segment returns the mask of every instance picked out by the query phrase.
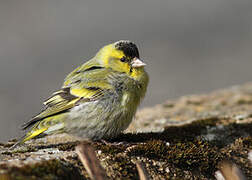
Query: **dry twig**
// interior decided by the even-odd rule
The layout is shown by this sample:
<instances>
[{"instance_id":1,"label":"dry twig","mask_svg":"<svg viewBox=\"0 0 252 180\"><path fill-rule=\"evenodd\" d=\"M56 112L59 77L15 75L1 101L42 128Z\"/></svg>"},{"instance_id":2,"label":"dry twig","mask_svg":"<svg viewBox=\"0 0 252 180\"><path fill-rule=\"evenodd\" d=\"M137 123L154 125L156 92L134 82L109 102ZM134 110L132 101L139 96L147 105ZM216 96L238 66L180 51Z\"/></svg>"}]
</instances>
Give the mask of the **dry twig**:
<instances>
[{"instance_id":1,"label":"dry twig","mask_svg":"<svg viewBox=\"0 0 252 180\"><path fill-rule=\"evenodd\" d=\"M226 162L222 162L220 166L220 171L225 180L246 180L245 176L244 175L240 169L238 168L236 164L225 161Z\"/></svg>"},{"instance_id":2,"label":"dry twig","mask_svg":"<svg viewBox=\"0 0 252 180\"><path fill-rule=\"evenodd\" d=\"M150 180L149 175L142 162L136 162L136 164L139 175L140 180L149 180L149 178Z\"/></svg>"},{"instance_id":3,"label":"dry twig","mask_svg":"<svg viewBox=\"0 0 252 180\"><path fill-rule=\"evenodd\" d=\"M100 164L99 160L97 158L94 150L91 145L90 145L86 143L82 143L84 144L79 144L75 149L78 156L86 170L89 175L91 179L96 180L103 180L107 179L107 176L105 171Z\"/></svg>"}]
</instances>

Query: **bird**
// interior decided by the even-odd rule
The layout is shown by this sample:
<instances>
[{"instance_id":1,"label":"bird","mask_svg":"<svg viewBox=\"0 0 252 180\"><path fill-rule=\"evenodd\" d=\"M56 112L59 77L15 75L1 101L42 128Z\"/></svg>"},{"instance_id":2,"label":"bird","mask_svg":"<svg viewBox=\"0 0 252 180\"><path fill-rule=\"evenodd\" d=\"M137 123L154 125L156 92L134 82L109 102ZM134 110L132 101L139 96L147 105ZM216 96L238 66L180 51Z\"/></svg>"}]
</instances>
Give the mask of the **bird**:
<instances>
[{"instance_id":1,"label":"bird","mask_svg":"<svg viewBox=\"0 0 252 180\"><path fill-rule=\"evenodd\" d=\"M61 88L55 92L43 103L44 107L41 112L29 121L22 125L22 129L27 131L24 136L19 139L14 145L13 148L24 143L29 140L43 136L62 133L66 133L76 137L95 141L98 140L113 138L117 136L128 127L135 115L137 108L144 97L145 96L149 80L149 77L144 68L146 64L140 58L138 48L135 43L128 40L122 40L106 45L99 50L95 56L77 68L67 75Z\"/></svg>"}]
</instances>

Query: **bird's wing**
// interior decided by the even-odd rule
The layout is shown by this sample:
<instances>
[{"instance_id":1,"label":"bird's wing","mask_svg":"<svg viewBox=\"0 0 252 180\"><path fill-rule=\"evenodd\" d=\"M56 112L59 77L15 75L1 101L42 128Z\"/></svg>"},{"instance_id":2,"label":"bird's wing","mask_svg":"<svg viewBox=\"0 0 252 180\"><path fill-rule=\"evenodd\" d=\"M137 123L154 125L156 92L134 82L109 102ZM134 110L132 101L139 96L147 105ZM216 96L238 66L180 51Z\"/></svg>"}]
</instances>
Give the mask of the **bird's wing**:
<instances>
[{"instance_id":1,"label":"bird's wing","mask_svg":"<svg viewBox=\"0 0 252 180\"><path fill-rule=\"evenodd\" d=\"M63 113L76 106L80 102L90 101L94 101L98 99L103 96L105 92L110 90L114 87L108 82L108 77L110 73L111 75L111 70L106 68L90 68L86 70L82 70L74 71L68 75L61 90L54 93L49 99L44 102L45 107L43 111L22 126L23 130L32 126L36 123L50 117Z\"/></svg>"}]
</instances>

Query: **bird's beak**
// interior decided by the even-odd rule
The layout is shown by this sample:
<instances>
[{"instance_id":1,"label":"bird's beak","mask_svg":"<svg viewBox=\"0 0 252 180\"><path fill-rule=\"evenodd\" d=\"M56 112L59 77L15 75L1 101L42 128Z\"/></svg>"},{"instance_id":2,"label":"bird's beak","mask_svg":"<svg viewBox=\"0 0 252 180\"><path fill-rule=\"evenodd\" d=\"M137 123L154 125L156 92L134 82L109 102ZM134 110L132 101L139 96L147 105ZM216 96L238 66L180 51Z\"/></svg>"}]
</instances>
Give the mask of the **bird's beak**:
<instances>
[{"instance_id":1,"label":"bird's beak","mask_svg":"<svg viewBox=\"0 0 252 180\"><path fill-rule=\"evenodd\" d=\"M133 68L137 68L145 66L146 64L141 61L141 60L135 57L132 61L131 64L131 65Z\"/></svg>"}]
</instances>

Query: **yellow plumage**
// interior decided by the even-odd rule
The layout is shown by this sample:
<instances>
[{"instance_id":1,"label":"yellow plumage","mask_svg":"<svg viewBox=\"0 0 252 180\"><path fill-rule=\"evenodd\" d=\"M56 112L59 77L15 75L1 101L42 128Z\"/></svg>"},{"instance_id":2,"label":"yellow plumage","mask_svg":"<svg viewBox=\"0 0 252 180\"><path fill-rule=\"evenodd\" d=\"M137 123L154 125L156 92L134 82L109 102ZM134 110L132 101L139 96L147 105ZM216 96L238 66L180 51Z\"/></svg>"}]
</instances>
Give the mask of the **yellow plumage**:
<instances>
[{"instance_id":1,"label":"yellow plumage","mask_svg":"<svg viewBox=\"0 0 252 180\"><path fill-rule=\"evenodd\" d=\"M54 93L49 99L44 102L45 107L42 112L23 125L23 129L31 128L26 134L16 145L29 140L42 134L44 135L64 132L85 138L94 139L109 138L117 135L128 126L132 119L141 100L145 94L148 82L148 76L143 67L145 64L139 60L139 55L138 50L135 44L129 41L119 41L102 48L93 58L77 68L66 77L61 90Z\"/></svg>"}]
</instances>

